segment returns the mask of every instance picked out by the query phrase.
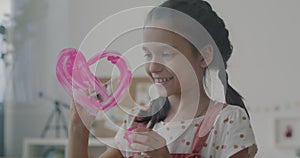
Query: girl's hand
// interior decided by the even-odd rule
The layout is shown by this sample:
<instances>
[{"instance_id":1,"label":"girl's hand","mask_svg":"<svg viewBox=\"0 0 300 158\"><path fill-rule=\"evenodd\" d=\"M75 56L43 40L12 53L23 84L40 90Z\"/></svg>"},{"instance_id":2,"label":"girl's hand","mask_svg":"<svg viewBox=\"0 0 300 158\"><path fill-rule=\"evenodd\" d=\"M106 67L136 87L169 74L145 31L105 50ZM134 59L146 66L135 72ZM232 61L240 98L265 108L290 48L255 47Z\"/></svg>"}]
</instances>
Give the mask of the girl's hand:
<instances>
[{"instance_id":1,"label":"girl's hand","mask_svg":"<svg viewBox=\"0 0 300 158\"><path fill-rule=\"evenodd\" d=\"M77 103L73 100L72 101L71 119L71 126L73 127L85 129L90 130L91 127L94 120L95 120L95 116L92 115L88 113L88 111L81 105Z\"/></svg>"},{"instance_id":2,"label":"girl's hand","mask_svg":"<svg viewBox=\"0 0 300 158\"><path fill-rule=\"evenodd\" d=\"M90 114L83 106L75 102L73 98L71 106L72 107L71 114L71 127L75 127L77 129L85 131L89 133L89 131L95 119L95 116ZM87 95L91 97L100 98L94 95L96 95L94 90L91 88L90 88L84 92Z\"/></svg>"},{"instance_id":3,"label":"girl's hand","mask_svg":"<svg viewBox=\"0 0 300 158\"><path fill-rule=\"evenodd\" d=\"M167 147L166 145L166 141L164 138L154 131L153 131L150 129L142 127L138 127L134 132L129 135L129 137L133 142L130 146L134 151L143 152L143 153L139 155L135 155L135 157L147 157L142 154L145 153L150 157L157 158L162 157L166 158L171 157Z\"/></svg>"}]
</instances>

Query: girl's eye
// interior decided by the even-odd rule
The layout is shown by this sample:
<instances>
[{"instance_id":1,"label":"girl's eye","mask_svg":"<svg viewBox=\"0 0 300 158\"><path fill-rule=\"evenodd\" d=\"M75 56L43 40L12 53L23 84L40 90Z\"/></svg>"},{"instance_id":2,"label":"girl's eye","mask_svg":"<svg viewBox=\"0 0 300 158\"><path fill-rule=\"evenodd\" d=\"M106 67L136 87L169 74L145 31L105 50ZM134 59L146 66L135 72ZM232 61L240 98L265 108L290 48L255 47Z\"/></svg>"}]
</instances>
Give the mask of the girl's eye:
<instances>
[{"instance_id":1,"label":"girl's eye","mask_svg":"<svg viewBox=\"0 0 300 158\"><path fill-rule=\"evenodd\" d=\"M147 62L148 61L152 60L152 54L150 53L146 53L144 54L144 58Z\"/></svg>"},{"instance_id":2,"label":"girl's eye","mask_svg":"<svg viewBox=\"0 0 300 158\"><path fill-rule=\"evenodd\" d=\"M165 58L170 59L175 56L175 53L174 52L166 51L162 53L162 57Z\"/></svg>"}]
</instances>

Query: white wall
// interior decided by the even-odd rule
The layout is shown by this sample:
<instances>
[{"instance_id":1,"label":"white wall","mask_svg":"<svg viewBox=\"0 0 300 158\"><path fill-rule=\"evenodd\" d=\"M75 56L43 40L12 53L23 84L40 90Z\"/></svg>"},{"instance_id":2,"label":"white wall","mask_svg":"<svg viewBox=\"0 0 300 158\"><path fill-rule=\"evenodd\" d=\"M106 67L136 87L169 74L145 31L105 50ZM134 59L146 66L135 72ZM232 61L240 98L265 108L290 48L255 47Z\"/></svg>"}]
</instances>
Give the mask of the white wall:
<instances>
[{"instance_id":1,"label":"white wall","mask_svg":"<svg viewBox=\"0 0 300 158\"><path fill-rule=\"evenodd\" d=\"M251 113L253 126L259 147L258 157L271 157L278 158L285 157L294 158L294 149L282 149L274 145L274 119L279 115L297 115L299 108L281 111L264 110L279 105L293 104L299 100L299 94L300 84L296 84L300 80L300 75L297 69L300 65L297 61L300 57L298 53L300 21L298 17L300 10L297 8L300 4L297 0L282 1L278 0L253 1L242 1L234 0L226 1L210 0L212 5L225 21L230 32L234 50L232 57L228 65L230 81L241 93L245 97ZM67 101L69 100L56 81L54 67L59 50L65 47L79 47L86 34L97 24L106 17L122 10L143 5L156 5L163 0L150 1L130 0L91 1L87 2L79 0L59 1L60 0L48 1L44 0L47 10L39 10L38 16L47 13L43 19L36 18L31 25L35 28L32 35L25 34L26 30L20 30L26 40L17 43L16 52L18 56L35 64L26 69L30 72L41 72L33 76L18 76L25 79L24 92L20 86L14 89L28 95L21 97L19 102L9 106L7 115L8 119L6 142L7 155L20 155L23 137L38 137L51 110L51 103L37 98L35 94L41 90L55 98ZM15 0L13 6L17 7L21 1ZM133 61L141 59L133 57ZM19 11L16 7L14 11Z\"/></svg>"},{"instance_id":2,"label":"white wall","mask_svg":"<svg viewBox=\"0 0 300 158\"><path fill-rule=\"evenodd\" d=\"M298 60L300 57L299 49L300 23L298 16L300 12L298 8L300 2L296 0L283 1L277 0L267 0L261 1L257 0L247 1L232 0L228 1L209 0L213 6L225 20L231 34L231 39L234 49L233 54L228 66L230 81L241 93L245 98L250 109L252 123L254 128L259 149L258 156L260 158L270 157L279 158L284 157L295 158L295 149L280 147L275 145L274 119L282 117L292 117L299 116L300 109L298 105L300 100L300 83L299 85L300 76L299 72L300 64Z\"/></svg>"},{"instance_id":3,"label":"white wall","mask_svg":"<svg viewBox=\"0 0 300 158\"><path fill-rule=\"evenodd\" d=\"M212 3L226 21L230 30L232 42L234 46L234 50L233 55L230 61L229 67L233 83L239 85L239 88L247 98L251 104L255 105L266 104L274 104L284 102L289 102L299 98L300 86L297 82L300 78L300 74L296 72L299 67L298 59L300 55L297 51L298 49L300 32L298 29L300 25L300 21L297 17L300 12L297 8L300 2L296 0L283 1L275 0L258 1L258 0L244 2L235 0L221 2L212 0Z\"/></svg>"}]
</instances>

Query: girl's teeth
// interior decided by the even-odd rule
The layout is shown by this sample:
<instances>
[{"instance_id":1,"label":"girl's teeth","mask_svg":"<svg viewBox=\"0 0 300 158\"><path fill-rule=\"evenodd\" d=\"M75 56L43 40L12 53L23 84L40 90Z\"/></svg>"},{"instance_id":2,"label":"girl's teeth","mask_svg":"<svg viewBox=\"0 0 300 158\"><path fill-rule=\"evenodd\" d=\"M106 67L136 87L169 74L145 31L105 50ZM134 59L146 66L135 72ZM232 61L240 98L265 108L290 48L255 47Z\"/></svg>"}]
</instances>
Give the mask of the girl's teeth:
<instances>
[{"instance_id":1,"label":"girl's teeth","mask_svg":"<svg viewBox=\"0 0 300 158\"><path fill-rule=\"evenodd\" d=\"M162 79L156 79L156 82L159 83L165 82L170 80L172 78L164 78Z\"/></svg>"}]
</instances>

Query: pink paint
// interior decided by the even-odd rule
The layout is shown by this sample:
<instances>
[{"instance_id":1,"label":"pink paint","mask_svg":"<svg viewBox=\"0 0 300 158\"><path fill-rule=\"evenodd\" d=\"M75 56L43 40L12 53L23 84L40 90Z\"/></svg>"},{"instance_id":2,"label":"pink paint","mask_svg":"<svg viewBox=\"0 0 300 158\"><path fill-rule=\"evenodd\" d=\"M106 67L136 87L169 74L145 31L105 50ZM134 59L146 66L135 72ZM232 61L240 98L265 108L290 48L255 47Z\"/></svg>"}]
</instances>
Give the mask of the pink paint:
<instances>
[{"instance_id":1,"label":"pink paint","mask_svg":"<svg viewBox=\"0 0 300 158\"><path fill-rule=\"evenodd\" d=\"M122 57L120 53L112 51L105 51L97 54L87 61L84 56L81 52L73 48L67 48L62 50L58 56L58 60L56 66L56 75L59 82L64 89L75 101L83 106L87 107L92 110L92 114L96 114L97 110L106 110L114 107L121 98L124 92L129 85L131 81L132 74L127 65L126 61ZM112 94L108 94L107 90L94 74L90 71L89 67L102 58L105 58L113 64L116 65L120 72L120 76L118 84L116 90ZM88 90L88 88L93 88L97 94L101 96L101 100L88 96L83 92Z\"/></svg>"},{"instance_id":2,"label":"pink paint","mask_svg":"<svg viewBox=\"0 0 300 158\"><path fill-rule=\"evenodd\" d=\"M134 130L138 128L138 126L132 126L134 127L130 127L130 128L126 130L125 134L125 138L128 142L130 144L134 143L133 142L129 137L129 136Z\"/></svg>"}]
</instances>

